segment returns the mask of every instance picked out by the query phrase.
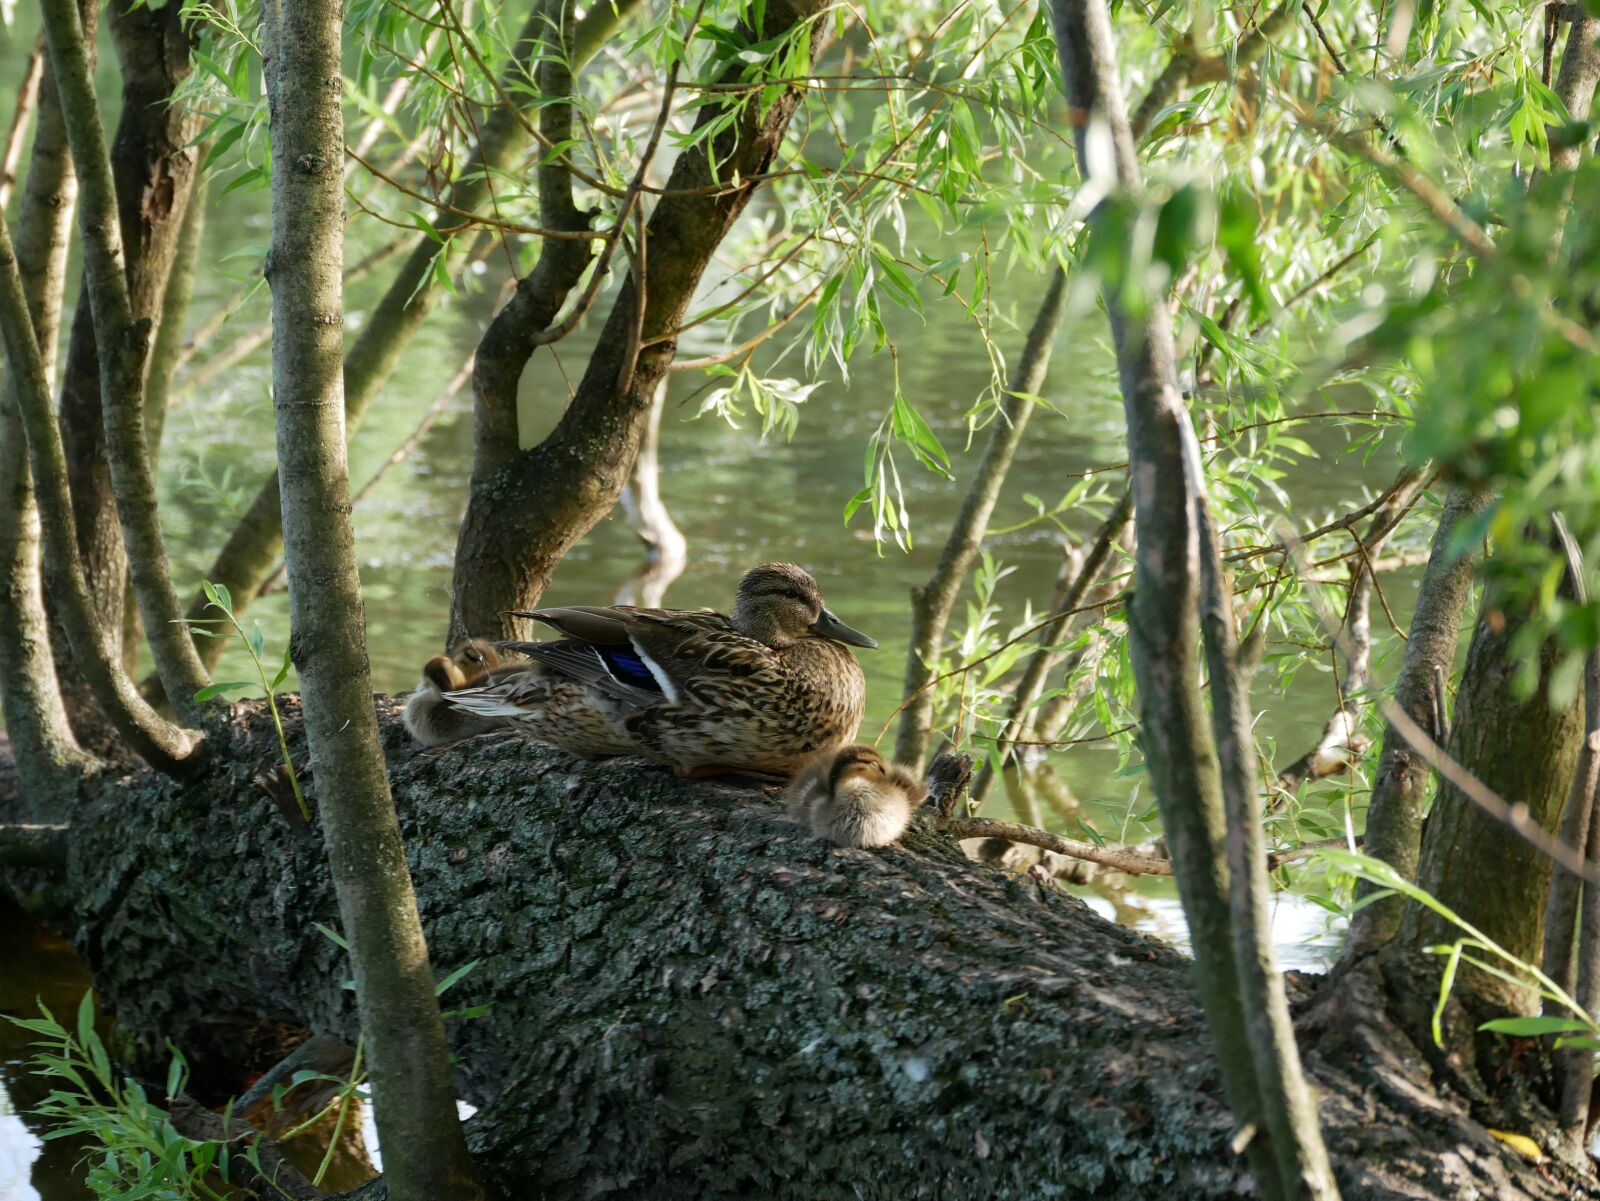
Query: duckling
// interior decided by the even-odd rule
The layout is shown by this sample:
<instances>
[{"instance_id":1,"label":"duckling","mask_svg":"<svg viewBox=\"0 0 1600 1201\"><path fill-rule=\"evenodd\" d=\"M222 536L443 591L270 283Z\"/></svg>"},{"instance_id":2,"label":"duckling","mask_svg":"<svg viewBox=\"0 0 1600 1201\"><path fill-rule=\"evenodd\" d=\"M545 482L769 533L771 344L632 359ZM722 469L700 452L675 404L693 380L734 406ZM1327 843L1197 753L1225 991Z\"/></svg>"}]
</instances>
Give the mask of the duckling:
<instances>
[{"instance_id":1,"label":"duckling","mask_svg":"<svg viewBox=\"0 0 1600 1201\"><path fill-rule=\"evenodd\" d=\"M895 842L906 830L916 807L927 797L926 786L908 769L889 762L869 746L853 744L815 756L800 768L785 793L790 818L838 845L860 848L879 847Z\"/></svg>"},{"instance_id":2,"label":"duckling","mask_svg":"<svg viewBox=\"0 0 1600 1201\"><path fill-rule=\"evenodd\" d=\"M788 775L812 753L839 746L855 736L865 709L865 678L847 645L873 649L877 642L844 624L825 605L815 579L795 564L769 563L751 569L741 579L731 617L711 610L679 611L618 606L553 608L517 614L553 627L567 637L547 642L504 642L496 645L528 656L533 661L487 685L449 693L445 702L478 717L512 721L534 740L586 757L637 755L669 765L680 775L699 776L735 771Z\"/></svg>"},{"instance_id":3,"label":"duckling","mask_svg":"<svg viewBox=\"0 0 1600 1201\"><path fill-rule=\"evenodd\" d=\"M407 700L403 716L404 725L415 739L427 746L442 746L491 730L503 724L454 707L446 700L446 694L460 689L487 683L508 670L499 652L492 643L482 639L471 639L457 644L449 653L434 656L423 665L421 682ZM511 670L520 670L520 665L511 665Z\"/></svg>"}]
</instances>

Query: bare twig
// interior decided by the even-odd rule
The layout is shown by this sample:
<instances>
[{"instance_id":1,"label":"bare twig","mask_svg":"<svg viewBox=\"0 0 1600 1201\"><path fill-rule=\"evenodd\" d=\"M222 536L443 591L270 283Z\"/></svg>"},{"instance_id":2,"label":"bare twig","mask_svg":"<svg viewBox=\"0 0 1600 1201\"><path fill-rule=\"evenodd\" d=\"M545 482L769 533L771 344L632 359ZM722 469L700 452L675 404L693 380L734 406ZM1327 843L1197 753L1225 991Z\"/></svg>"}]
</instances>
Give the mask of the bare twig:
<instances>
[{"instance_id":1,"label":"bare twig","mask_svg":"<svg viewBox=\"0 0 1600 1201\"><path fill-rule=\"evenodd\" d=\"M26 141L24 134L37 106L44 64L42 38L35 46L26 63L13 114L0 155L0 209L7 207Z\"/></svg>"}]
</instances>

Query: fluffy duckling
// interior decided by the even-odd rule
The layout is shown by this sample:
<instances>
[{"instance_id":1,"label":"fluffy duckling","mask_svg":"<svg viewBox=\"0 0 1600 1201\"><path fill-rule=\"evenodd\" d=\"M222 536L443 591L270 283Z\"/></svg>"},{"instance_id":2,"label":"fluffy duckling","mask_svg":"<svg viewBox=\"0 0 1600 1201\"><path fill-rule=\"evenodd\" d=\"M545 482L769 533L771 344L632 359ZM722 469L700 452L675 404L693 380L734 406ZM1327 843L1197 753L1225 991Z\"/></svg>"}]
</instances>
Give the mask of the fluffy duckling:
<instances>
[{"instance_id":1,"label":"fluffy duckling","mask_svg":"<svg viewBox=\"0 0 1600 1201\"><path fill-rule=\"evenodd\" d=\"M915 808L926 798L926 786L908 769L889 762L869 746L854 744L818 754L798 770L785 794L790 818L836 844L859 848L880 847L894 842L906 831Z\"/></svg>"},{"instance_id":2,"label":"fluffy duckling","mask_svg":"<svg viewBox=\"0 0 1600 1201\"><path fill-rule=\"evenodd\" d=\"M508 670L494 644L482 639L470 639L458 644L447 654L436 655L423 665L421 683L407 700L403 717L406 730L426 746L442 746L497 728L505 723L457 709L446 700L446 693L490 683Z\"/></svg>"}]
</instances>

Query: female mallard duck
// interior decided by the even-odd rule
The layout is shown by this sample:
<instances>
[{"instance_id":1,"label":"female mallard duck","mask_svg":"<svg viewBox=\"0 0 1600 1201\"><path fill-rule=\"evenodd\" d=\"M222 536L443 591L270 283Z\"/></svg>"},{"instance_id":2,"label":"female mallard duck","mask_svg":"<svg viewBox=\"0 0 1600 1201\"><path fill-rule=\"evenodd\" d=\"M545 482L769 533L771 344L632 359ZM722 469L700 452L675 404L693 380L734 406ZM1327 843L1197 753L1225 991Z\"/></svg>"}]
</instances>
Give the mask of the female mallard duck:
<instances>
[{"instance_id":1,"label":"female mallard duck","mask_svg":"<svg viewBox=\"0 0 1600 1201\"><path fill-rule=\"evenodd\" d=\"M521 670L520 664L508 669L494 645L482 639L469 639L458 644L447 654L436 655L423 665L421 683L407 700L403 717L406 728L418 741L430 746L444 745L491 730L502 724L450 706L444 694L489 682L511 670Z\"/></svg>"},{"instance_id":2,"label":"female mallard duck","mask_svg":"<svg viewBox=\"0 0 1600 1201\"><path fill-rule=\"evenodd\" d=\"M858 662L842 644L873 648L876 642L842 623L824 604L815 579L796 565L777 563L754 567L741 579L731 617L710 610L674 611L617 606L555 608L520 614L550 625L567 637L546 643L498 643L533 660L519 671L487 685L447 694L445 701L483 719L511 720L532 739L584 756L641 755L672 766L681 776L740 770L787 774L809 755L850 740L864 713L865 681Z\"/></svg>"},{"instance_id":3,"label":"female mallard duck","mask_svg":"<svg viewBox=\"0 0 1600 1201\"><path fill-rule=\"evenodd\" d=\"M926 787L910 770L889 762L869 746L854 744L815 756L799 769L785 795L790 818L838 845L860 848L880 847L895 842L908 827L913 811L927 797Z\"/></svg>"}]
</instances>

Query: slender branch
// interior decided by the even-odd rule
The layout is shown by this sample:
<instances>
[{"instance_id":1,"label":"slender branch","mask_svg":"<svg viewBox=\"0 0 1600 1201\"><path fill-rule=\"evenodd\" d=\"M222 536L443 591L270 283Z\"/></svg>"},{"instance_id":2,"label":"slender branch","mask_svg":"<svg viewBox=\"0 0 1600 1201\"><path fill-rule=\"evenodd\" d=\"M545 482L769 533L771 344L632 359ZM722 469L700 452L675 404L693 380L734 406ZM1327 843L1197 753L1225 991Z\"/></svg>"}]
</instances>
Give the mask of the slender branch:
<instances>
[{"instance_id":1,"label":"slender branch","mask_svg":"<svg viewBox=\"0 0 1600 1201\"><path fill-rule=\"evenodd\" d=\"M340 78L343 5L337 0L278 0L267 6L265 72L272 126L271 245L267 278L272 291L274 406L292 627L291 652L301 682L306 736L316 781L317 811L350 958L364 1043L370 1055L374 1105L389 1195L399 1201L482 1201L457 1111L447 1043L372 704L365 612L351 522L342 397L342 263L344 191L338 164L343 128L339 88L326 85Z\"/></svg>"},{"instance_id":2,"label":"slender branch","mask_svg":"<svg viewBox=\"0 0 1600 1201\"><path fill-rule=\"evenodd\" d=\"M1553 873L1546 911L1542 963L1546 975L1573 994L1587 1013L1600 1003L1600 905L1600 887L1558 869ZM1591 650L1584 663L1584 736L1561 823L1560 836L1564 845L1585 848L1587 861L1595 864L1600 843L1594 831L1596 794L1600 784L1600 650ZM1571 1143L1578 1143L1588 1124L1594 1075L1593 1056L1587 1049L1567 1047L1554 1050L1561 1123ZM1580 606L1589 602L1582 554L1561 513L1552 515L1556 533L1567 560L1568 577L1574 598ZM1581 931L1577 919L1581 895L1583 911Z\"/></svg>"},{"instance_id":3,"label":"slender branch","mask_svg":"<svg viewBox=\"0 0 1600 1201\"><path fill-rule=\"evenodd\" d=\"M352 510L356 510L392 469L404 462L414 453L422 440L470 382L474 356L469 354L440 394L424 413L412 430L368 478L351 499ZM285 566L280 562L262 584L259 594L264 595L278 591L282 585Z\"/></svg>"},{"instance_id":4,"label":"slender branch","mask_svg":"<svg viewBox=\"0 0 1600 1201\"><path fill-rule=\"evenodd\" d=\"M1435 739L1444 738L1445 714L1437 698L1435 675L1448 672L1454 663L1463 613L1472 588L1473 560L1458 543L1461 529L1485 510L1492 500L1488 493L1458 485L1449 490L1439 518L1393 694L1394 704L1415 721L1432 729ZM1408 880L1416 876L1429 771L1391 721L1385 729L1366 820L1367 853L1385 861ZM1398 930L1404 906L1403 897L1385 897L1369 901L1353 914L1343 959L1350 961L1386 945ZM1374 890L1371 885L1358 885L1357 900L1369 897Z\"/></svg>"},{"instance_id":5,"label":"slender branch","mask_svg":"<svg viewBox=\"0 0 1600 1201\"><path fill-rule=\"evenodd\" d=\"M1348 633L1343 645L1345 670L1335 709L1315 746L1279 773L1275 783L1274 804L1282 804L1293 798L1303 782L1325 778L1351 768L1371 744L1358 728L1369 678L1371 653L1370 600L1377 582L1372 558L1398 526L1422 490L1428 467L1404 467L1386 491L1365 535L1356 541L1360 554L1352 563L1349 595L1342 626Z\"/></svg>"},{"instance_id":6,"label":"slender branch","mask_svg":"<svg viewBox=\"0 0 1600 1201\"><path fill-rule=\"evenodd\" d=\"M149 347L150 318L135 319L123 266L123 249L115 183L99 115L82 28L74 0L41 0L46 38L81 190L79 211L86 275L96 334L107 458L132 581L154 661L168 696L181 716L196 721L204 710L193 696L210 682L182 619L159 521L157 495L145 428L144 373Z\"/></svg>"},{"instance_id":7,"label":"slender branch","mask_svg":"<svg viewBox=\"0 0 1600 1201\"><path fill-rule=\"evenodd\" d=\"M1074 859L1098 864L1131 875L1173 876L1172 859L1129 848L1070 839L1031 826L980 817L952 818L938 822L938 830L956 839L998 838L1035 847ZM1272 870L1323 849L1348 846L1344 836L1306 843L1297 847L1264 853L1262 861L1265 870Z\"/></svg>"},{"instance_id":8,"label":"slender branch","mask_svg":"<svg viewBox=\"0 0 1600 1201\"><path fill-rule=\"evenodd\" d=\"M1052 612L1065 613L1078 609L1089 596L1090 590L1100 581L1113 558L1112 553L1124 536L1133 513L1132 489L1126 491L1102 524L1089 550L1074 574L1059 581L1050 606ZM1039 648L1033 652L1015 688L1005 721L997 740L1003 744L1014 744L1022 737L1026 717L1043 691L1046 678L1060 657L1057 647L1064 641L1070 628L1071 617L1063 617L1040 628L1037 635ZM974 780L973 797L980 802L993 782L994 772L987 762Z\"/></svg>"},{"instance_id":9,"label":"slender branch","mask_svg":"<svg viewBox=\"0 0 1600 1201\"><path fill-rule=\"evenodd\" d=\"M0 209L7 208L26 140L24 135L38 105L44 66L43 44L41 39L31 52L25 66L23 79L17 94L16 103L3 145L0 149Z\"/></svg>"},{"instance_id":10,"label":"slender branch","mask_svg":"<svg viewBox=\"0 0 1600 1201\"><path fill-rule=\"evenodd\" d=\"M179 382L178 396L184 396L195 393L267 344L271 337L271 322L267 319L242 331L228 345L205 358L191 370L185 371ZM177 359L176 368L183 369L202 352L213 336L242 308L251 292L247 289L218 308L185 343ZM350 289L407 246L407 239L398 237L387 242L352 266L344 275L344 287Z\"/></svg>"},{"instance_id":11,"label":"slender branch","mask_svg":"<svg viewBox=\"0 0 1600 1201\"><path fill-rule=\"evenodd\" d=\"M925 756L934 718L934 692L923 687L933 674L943 645L945 631L960 591L981 548L995 505L1036 403L1032 398L1042 390L1065 303L1066 271L1055 267L992 425L990 435L935 568L926 583L911 590L912 626L905 667L903 695L914 699L901 715L894 755L902 763L920 763ZM1051 609L1072 608L1070 604L1052 604Z\"/></svg>"},{"instance_id":12,"label":"slender branch","mask_svg":"<svg viewBox=\"0 0 1600 1201\"><path fill-rule=\"evenodd\" d=\"M133 751L158 771L180 775L198 764L200 747L193 735L165 721L146 704L103 641L77 552L77 539L67 481L66 466L44 370L18 273L7 224L0 212L0 322L12 375L16 378L17 402L26 436L42 524L45 572L69 639L73 657L101 709Z\"/></svg>"},{"instance_id":13,"label":"slender branch","mask_svg":"<svg viewBox=\"0 0 1600 1201\"><path fill-rule=\"evenodd\" d=\"M299 1170L287 1160L273 1143L248 1123L238 1122L231 1125L224 1117L206 1108L186 1094L168 1100L168 1113L174 1128L185 1137L201 1141L225 1144L254 1144L260 1169L255 1168L245 1154L236 1152L230 1156L235 1184L259 1184L266 1191L261 1195L287 1201L320 1201L329 1195L311 1184Z\"/></svg>"}]
</instances>

